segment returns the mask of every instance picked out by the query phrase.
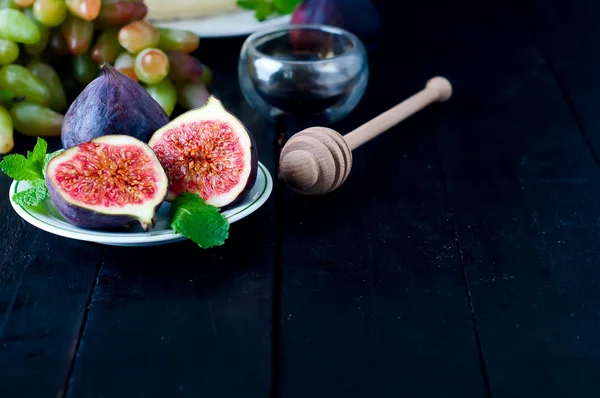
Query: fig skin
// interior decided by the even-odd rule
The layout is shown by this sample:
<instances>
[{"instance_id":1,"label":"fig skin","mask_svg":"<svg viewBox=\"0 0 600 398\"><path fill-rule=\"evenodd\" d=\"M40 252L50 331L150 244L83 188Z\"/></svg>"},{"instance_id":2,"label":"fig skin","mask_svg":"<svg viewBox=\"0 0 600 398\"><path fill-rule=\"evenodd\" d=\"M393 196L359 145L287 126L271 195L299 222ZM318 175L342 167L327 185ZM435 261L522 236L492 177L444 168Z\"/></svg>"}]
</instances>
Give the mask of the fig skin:
<instances>
[{"instance_id":1,"label":"fig skin","mask_svg":"<svg viewBox=\"0 0 600 398\"><path fill-rule=\"evenodd\" d=\"M161 141L163 133L184 123L191 120L196 121L227 119L236 127L238 136L242 134L248 137L249 141L249 153L250 157L249 164L250 169L246 182L236 197L223 204L214 204L208 198L207 203L213 204L222 210L226 210L236 205L243 200L255 184L257 178L258 168L258 151L255 139L245 125L232 113L223 106L220 100L213 95L211 95L203 106L187 111L171 121L171 122L155 132L149 142L149 146L154 149L157 143ZM175 198L170 191L166 199L167 202L173 202Z\"/></svg>"},{"instance_id":2,"label":"fig skin","mask_svg":"<svg viewBox=\"0 0 600 398\"><path fill-rule=\"evenodd\" d=\"M62 196L52 179L50 172L54 164L60 162L66 157L70 157L77 148L73 147L61 153L48 162L45 173L45 179L49 194L58 211L66 221L76 226L83 228L97 230L107 230L116 229L122 227L129 227L137 223L139 223L144 231L148 231L156 226L156 213L161 206L165 201L167 194L167 177L154 153L148 145L139 141L133 144L143 145L146 153L154 159L156 163L156 171L162 178L163 183L162 188L164 194L160 197L151 200L157 202L152 208L152 217L148 220L141 220L140 217L132 214L110 214L104 213L72 203ZM98 137L90 142L110 143L113 138L118 139L119 135Z\"/></svg>"},{"instance_id":3,"label":"fig skin","mask_svg":"<svg viewBox=\"0 0 600 398\"><path fill-rule=\"evenodd\" d=\"M77 97L66 112L62 126L61 133L62 147L66 149L105 135L128 135L147 143L154 132L171 120L160 105L146 91L143 87L109 64L105 62L101 67L102 75L94 79Z\"/></svg>"},{"instance_id":4,"label":"fig skin","mask_svg":"<svg viewBox=\"0 0 600 398\"><path fill-rule=\"evenodd\" d=\"M250 140L250 153L251 157L250 164L251 170L249 176L245 185L243 189L234 200L230 203L224 206L222 206L221 210L224 211L236 205L246 197L246 196L254 186L256 182L258 170L258 152L256 143L254 138L252 134L246 129L248 135Z\"/></svg>"},{"instance_id":5,"label":"fig skin","mask_svg":"<svg viewBox=\"0 0 600 398\"><path fill-rule=\"evenodd\" d=\"M110 215L97 212L93 210L84 208L74 204L70 203L62 198L57 189L50 182L47 176L46 181L48 188L49 194L62 217L71 224L83 228L97 230L109 230L121 227L127 227L139 222L135 216L129 215ZM141 224L143 229L147 231L155 226L155 219L153 224L147 225ZM155 213L163 202L154 208Z\"/></svg>"}]
</instances>

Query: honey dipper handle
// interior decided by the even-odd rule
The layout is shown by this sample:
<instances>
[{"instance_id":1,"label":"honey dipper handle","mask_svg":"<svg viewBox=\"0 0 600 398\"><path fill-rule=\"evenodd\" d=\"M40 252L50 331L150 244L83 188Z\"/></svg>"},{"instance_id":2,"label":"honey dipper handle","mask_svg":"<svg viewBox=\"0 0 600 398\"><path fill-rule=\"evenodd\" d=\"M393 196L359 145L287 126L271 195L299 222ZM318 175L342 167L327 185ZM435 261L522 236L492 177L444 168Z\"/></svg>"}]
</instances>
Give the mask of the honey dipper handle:
<instances>
[{"instance_id":1,"label":"honey dipper handle","mask_svg":"<svg viewBox=\"0 0 600 398\"><path fill-rule=\"evenodd\" d=\"M434 77L428 81L425 88L388 110L343 136L351 150L353 150L384 132L395 125L434 102L443 102L449 99L452 94L452 87L449 81L442 77Z\"/></svg>"}]
</instances>

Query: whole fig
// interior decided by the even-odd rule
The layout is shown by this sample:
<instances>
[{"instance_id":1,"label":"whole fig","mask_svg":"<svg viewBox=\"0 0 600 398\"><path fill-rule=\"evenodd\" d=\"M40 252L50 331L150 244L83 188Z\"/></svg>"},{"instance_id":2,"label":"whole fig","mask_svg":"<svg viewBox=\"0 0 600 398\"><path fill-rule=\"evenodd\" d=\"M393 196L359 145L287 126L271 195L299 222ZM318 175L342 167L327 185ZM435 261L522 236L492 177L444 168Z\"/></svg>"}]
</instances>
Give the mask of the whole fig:
<instances>
[{"instance_id":1,"label":"whole fig","mask_svg":"<svg viewBox=\"0 0 600 398\"><path fill-rule=\"evenodd\" d=\"M87 85L70 106L65 115L61 131L62 146L66 149L105 135L128 135L147 143L154 132L169 122L170 118L157 101L152 98L141 85L126 76L108 63L104 63L101 67L102 74Z\"/></svg>"},{"instance_id":2,"label":"whole fig","mask_svg":"<svg viewBox=\"0 0 600 398\"><path fill-rule=\"evenodd\" d=\"M321 24L339 27L349 31L357 36L363 43L368 51L373 51L379 46L382 36L382 26L380 14L376 6L369 0L305 0L295 9L291 19L291 24Z\"/></svg>"}]
</instances>

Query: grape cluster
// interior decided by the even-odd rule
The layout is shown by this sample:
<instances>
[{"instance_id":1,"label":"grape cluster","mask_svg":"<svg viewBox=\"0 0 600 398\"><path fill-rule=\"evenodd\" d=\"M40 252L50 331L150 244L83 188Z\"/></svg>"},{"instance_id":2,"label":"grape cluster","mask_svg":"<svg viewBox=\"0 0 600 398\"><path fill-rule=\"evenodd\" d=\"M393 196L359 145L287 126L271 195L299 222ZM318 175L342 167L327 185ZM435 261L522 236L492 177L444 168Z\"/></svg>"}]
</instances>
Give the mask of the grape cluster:
<instances>
[{"instance_id":1,"label":"grape cluster","mask_svg":"<svg viewBox=\"0 0 600 398\"><path fill-rule=\"evenodd\" d=\"M213 78L209 67L190 54L199 47L200 38L192 32L156 27L146 20L147 8L143 0L0 0L0 154L9 153L13 147L13 130L28 136L60 136L62 123L69 103L69 94L82 89L99 75L101 63L108 63L143 86L170 116L178 103L184 110L202 106L208 96L208 88Z\"/></svg>"}]
</instances>

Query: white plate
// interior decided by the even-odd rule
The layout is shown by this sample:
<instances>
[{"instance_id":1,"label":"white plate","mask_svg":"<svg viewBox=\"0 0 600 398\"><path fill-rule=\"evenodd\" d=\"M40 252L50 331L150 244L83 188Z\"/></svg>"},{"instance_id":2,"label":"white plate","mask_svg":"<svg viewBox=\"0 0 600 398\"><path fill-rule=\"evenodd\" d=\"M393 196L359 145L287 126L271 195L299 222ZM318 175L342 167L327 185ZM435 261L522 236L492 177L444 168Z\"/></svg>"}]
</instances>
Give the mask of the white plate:
<instances>
[{"instance_id":1,"label":"white plate","mask_svg":"<svg viewBox=\"0 0 600 398\"><path fill-rule=\"evenodd\" d=\"M263 28L274 27L287 24L291 21L291 15L270 18L261 22L255 19L254 11L244 11L224 14L195 19L184 19L168 21L157 21L150 19L153 25L159 27L181 29L190 31L202 38L238 36L247 35Z\"/></svg>"},{"instance_id":2,"label":"white plate","mask_svg":"<svg viewBox=\"0 0 600 398\"><path fill-rule=\"evenodd\" d=\"M148 232L144 232L138 225L125 232L106 232L80 228L69 223L61 216L50 197L37 207L24 206L14 203L13 198L14 194L32 187L29 183L21 181L13 181L9 191L10 202L15 211L26 221L40 229L63 237L115 246L150 246L171 243L188 239L180 234L175 234L170 228L170 221L169 216L170 204L165 201L157 213L157 226ZM245 198L234 207L223 212L224 216L232 223L246 217L263 205L270 196L273 186L271 175L263 164L259 162L256 182L254 186Z\"/></svg>"}]
</instances>

